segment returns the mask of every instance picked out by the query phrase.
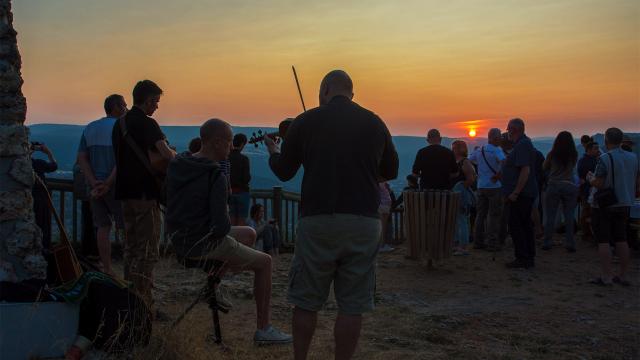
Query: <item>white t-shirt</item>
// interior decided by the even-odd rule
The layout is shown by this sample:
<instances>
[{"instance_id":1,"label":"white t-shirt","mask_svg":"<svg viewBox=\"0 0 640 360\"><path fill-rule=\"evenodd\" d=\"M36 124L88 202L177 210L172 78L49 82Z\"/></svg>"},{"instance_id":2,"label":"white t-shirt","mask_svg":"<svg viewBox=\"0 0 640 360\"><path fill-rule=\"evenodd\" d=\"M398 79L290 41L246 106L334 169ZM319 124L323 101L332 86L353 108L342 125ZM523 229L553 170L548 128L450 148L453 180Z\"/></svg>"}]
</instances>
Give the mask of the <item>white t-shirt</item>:
<instances>
[{"instance_id":1,"label":"white t-shirt","mask_svg":"<svg viewBox=\"0 0 640 360\"><path fill-rule=\"evenodd\" d=\"M487 144L472 153L469 157L469 159L478 166L478 189L490 189L501 188L502 186L500 181L493 182L491 179L495 174L495 172L500 172L501 168L501 161L504 161L506 157L504 153L500 147L491 144ZM484 157L482 151L484 148ZM494 171L491 170L492 167Z\"/></svg>"}]
</instances>

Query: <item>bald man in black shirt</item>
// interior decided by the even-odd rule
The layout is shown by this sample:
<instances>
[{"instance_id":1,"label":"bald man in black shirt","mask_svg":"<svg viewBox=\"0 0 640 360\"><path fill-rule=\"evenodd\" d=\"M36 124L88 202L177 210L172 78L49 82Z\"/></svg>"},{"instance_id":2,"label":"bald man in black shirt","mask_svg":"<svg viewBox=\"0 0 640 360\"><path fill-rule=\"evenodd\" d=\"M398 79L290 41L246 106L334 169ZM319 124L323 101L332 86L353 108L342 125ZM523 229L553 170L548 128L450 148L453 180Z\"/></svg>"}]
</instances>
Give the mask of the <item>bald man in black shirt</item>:
<instances>
[{"instance_id":1,"label":"bald man in black shirt","mask_svg":"<svg viewBox=\"0 0 640 360\"><path fill-rule=\"evenodd\" d=\"M306 358L317 321L317 311L321 309L327 298L332 282L339 310L335 328L336 359L348 359L353 355L359 338L363 313L372 310L375 285L374 271L381 225L378 215L379 199L378 182L397 178L398 157L387 127L377 115L353 102L353 84L345 71L335 70L326 75L320 86L320 106L298 116L290 126L280 152L274 142L268 137L265 141L270 153L270 167L283 182L291 179L300 167L304 165L301 211L296 240L295 254L291 267L288 300L294 305L293 328L295 360Z\"/></svg>"}]
</instances>

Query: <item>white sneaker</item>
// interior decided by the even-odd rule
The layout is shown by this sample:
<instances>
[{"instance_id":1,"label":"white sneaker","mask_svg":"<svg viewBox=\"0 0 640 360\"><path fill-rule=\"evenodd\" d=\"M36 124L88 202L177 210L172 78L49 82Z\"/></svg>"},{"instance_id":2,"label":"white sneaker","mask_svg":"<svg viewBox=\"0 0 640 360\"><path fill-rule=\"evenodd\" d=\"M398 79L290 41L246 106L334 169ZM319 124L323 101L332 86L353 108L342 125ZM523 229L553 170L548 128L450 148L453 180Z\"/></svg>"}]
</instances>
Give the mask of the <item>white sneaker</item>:
<instances>
[{"instance_id":1,"label":"white sneaker","mask_svg":"<svg viewBox=\"0 0 640 360\"><path fill-rule=\"evenodd\" d=\"M264 329L260 330L256 330L254 337L254 341L259 345L285 344L291 343L293 339L291 335L285 333L275 328L271 325L269 325Z\"/></svg>"},{"instance_id":2,"label":"white sneaker","mask_svg":"<svg viewBox=\"0 0 640 360\"><path fill-rule=\"evenodd\" d=\"M396 249L392 247L388 244L384 244L379 250L380 253L386 253L391 252L395 250Z\"/></svg>"}]
</instances>

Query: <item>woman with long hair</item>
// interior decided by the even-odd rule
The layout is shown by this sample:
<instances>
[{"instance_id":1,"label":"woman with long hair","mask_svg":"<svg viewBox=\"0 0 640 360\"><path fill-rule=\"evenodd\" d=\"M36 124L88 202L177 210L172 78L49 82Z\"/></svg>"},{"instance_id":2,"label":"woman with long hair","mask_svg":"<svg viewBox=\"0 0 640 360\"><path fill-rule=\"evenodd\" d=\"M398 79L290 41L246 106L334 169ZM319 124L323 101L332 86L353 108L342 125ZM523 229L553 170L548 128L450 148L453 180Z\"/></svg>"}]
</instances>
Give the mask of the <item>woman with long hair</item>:
<instances>
[{"instance_id":1,"label":"woman with long hair","mask_svg":"<svg viewBox=\"0 0 640 360\"><path fill-rule=\"evenodd\" d=\"M458 168L458 176L452 182L454 185L451 191L456 191L461 193L461 198L457 221L456 231L454 240L455 244L454 255L468 255L466 247L470 239L470 211L475 202L475 196L471 188L476 180L476 173L471 161L467 158L468 154L468 148L466 143L461 140L457 140L452 143L452 148Z\"/></svg>"},{"instance_id":2,"label":"woman with long hair","mask_svg":"<svg viewBox=\"0 0 640 360\"><path fill-rule=\"evenodd\" d=\"M578 195L578 189L576 181L575 171L578 155L572 134L567 131L562 131L557 135L552 148L544 162L542 170L548 173L544 207L545 211L544 241L543 250L550 250L552 246L552 238L555 227L556 217L558 207L562 204L565 224L565 248L570 252L575 252L574 227L574 216Z\"/></svg>"}]
</instances>

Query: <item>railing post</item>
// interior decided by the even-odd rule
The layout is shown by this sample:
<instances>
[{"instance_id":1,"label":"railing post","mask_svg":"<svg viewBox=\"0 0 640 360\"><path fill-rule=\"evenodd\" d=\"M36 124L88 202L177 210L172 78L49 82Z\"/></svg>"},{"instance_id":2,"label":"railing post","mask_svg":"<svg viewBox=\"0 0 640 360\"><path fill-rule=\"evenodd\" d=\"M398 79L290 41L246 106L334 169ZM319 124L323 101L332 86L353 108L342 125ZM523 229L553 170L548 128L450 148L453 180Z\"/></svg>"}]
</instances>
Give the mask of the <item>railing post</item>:
<instances>
[{"instance_id":1,"label":"railing post","mask_svg":"<svg viewBox=\"0 0 640 360\"><path fill-rule=\"evenodd\" d=\"M283 231L282 222L282 187L278 186L273 186L273 207L272 212L273 210L273 216L280 231Z\"/></svg>"}]
</instances>

